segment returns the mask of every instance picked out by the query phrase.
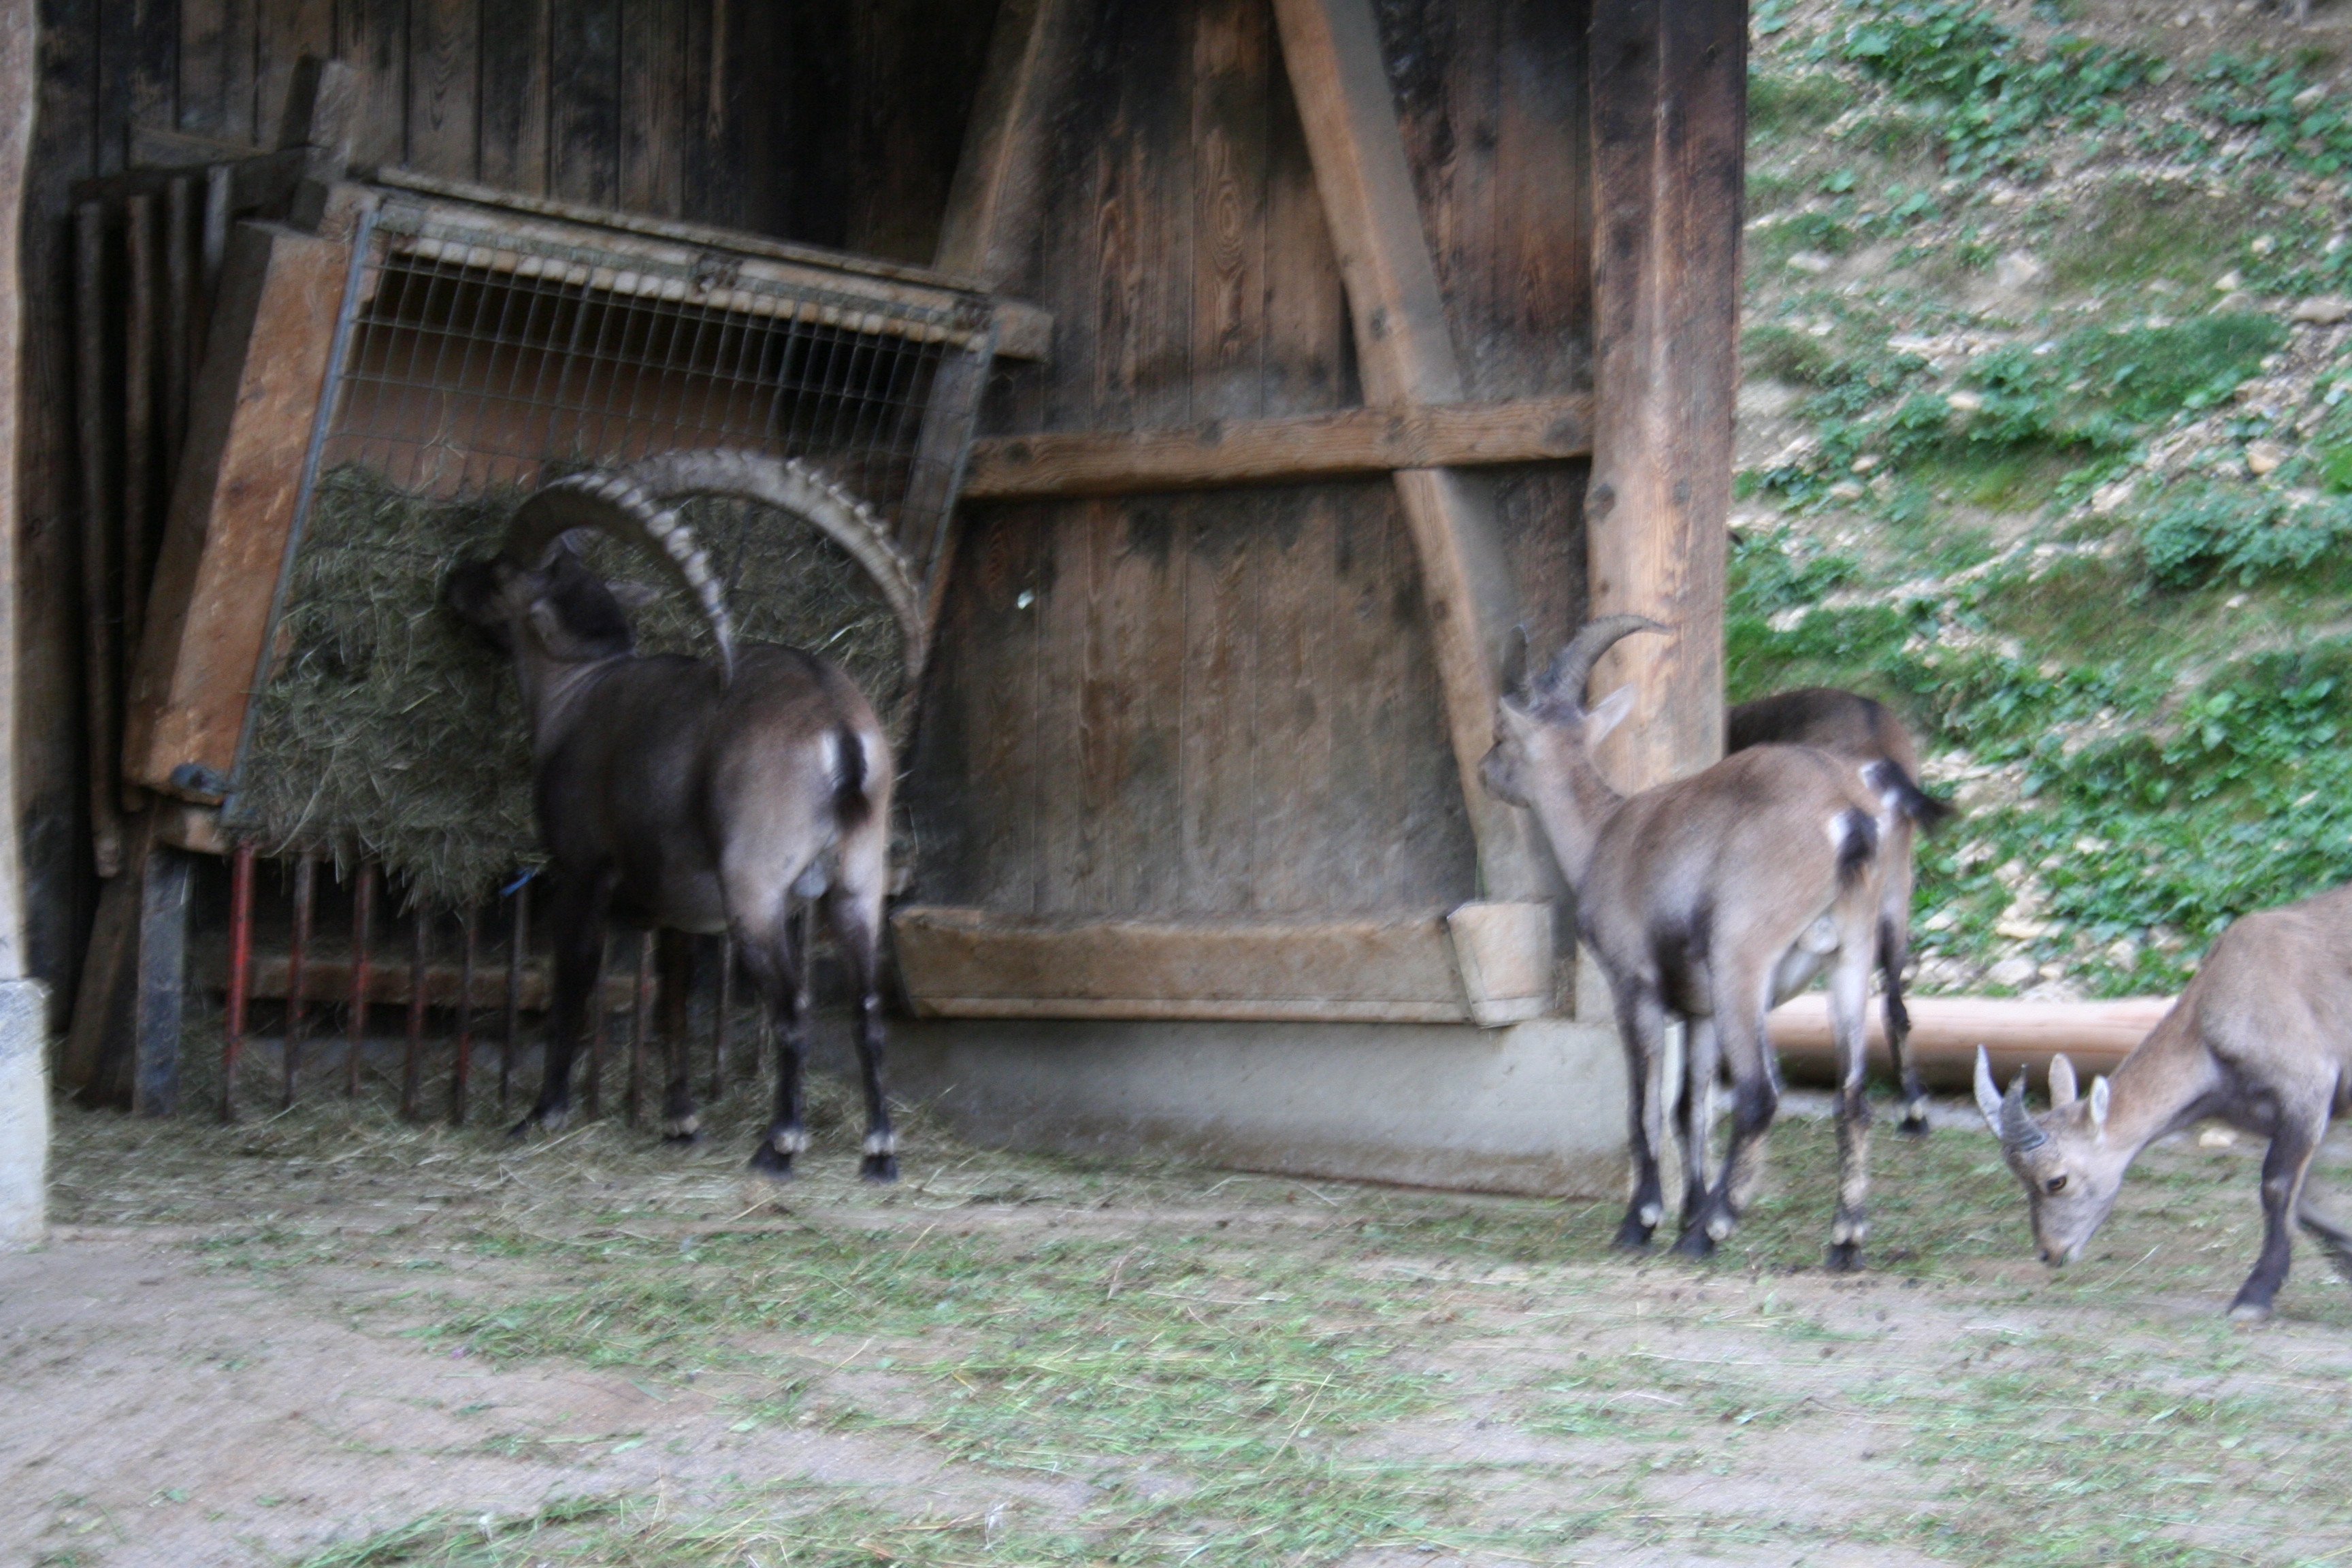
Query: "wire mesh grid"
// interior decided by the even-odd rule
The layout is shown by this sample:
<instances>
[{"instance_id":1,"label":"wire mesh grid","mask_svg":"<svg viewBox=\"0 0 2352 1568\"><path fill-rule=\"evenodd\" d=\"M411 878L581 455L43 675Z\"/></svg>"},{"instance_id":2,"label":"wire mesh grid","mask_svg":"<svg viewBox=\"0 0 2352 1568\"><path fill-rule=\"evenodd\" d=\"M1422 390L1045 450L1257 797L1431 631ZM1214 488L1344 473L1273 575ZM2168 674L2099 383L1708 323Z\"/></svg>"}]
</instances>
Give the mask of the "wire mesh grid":
<instances>
[{"instance_id":1,"label":"wire mesh grid","mask_svg":"<svg viewBox=\"0 0 2352 1568\"><path fill-rule=\"evenodd\" d=\"M876 299L800 279L747 274L740 265L708 252L688 262L624 254L529 234L479 230L425 208L391 204L381 216L320 458L321 473L358 464L402 491L437 497L536 482L546 470L609 466L669 448L740 444L802 458L858 493L893 522L899 538L924 554L962 447L927 431L942 364L976 348L986 328L982 304Z\"/></svg>"}]
</instances>

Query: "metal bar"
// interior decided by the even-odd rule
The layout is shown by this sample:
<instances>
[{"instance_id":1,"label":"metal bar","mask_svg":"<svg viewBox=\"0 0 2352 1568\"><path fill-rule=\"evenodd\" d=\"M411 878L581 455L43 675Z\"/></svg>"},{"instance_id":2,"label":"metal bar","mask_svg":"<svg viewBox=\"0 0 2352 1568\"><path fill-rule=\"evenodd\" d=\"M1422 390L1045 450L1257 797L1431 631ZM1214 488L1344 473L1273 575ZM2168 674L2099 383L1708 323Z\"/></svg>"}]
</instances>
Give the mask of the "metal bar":
<instances>
[{"instance_id":1,"label":"metal bar","mask_svg":"<svg viewBox=\"0 0 2352 1568\"><path fill-rule=\"evenodd\" d=\"M168 500L184 440L192 373L195 307L195 242L192 180L183 177L173 180L167 187L165 225L166 321L163 358L163 455L161 493Z\"/></svg>"},{"instance_id":2,"label":"metal bar","mask_svg":"<svg viewBox=\"0 0 2352 1568\"><path fill-rule=\"evenodd\" d=\"M141 638L151 547L155 449L153 432L153 356L158 288L153 240L155 203L152 195L140 194L129 198L126 216L128 268L124 348L122 500L119 581L122 647L128 656L136 653Z\"/></svg>"},{"instance_id":3,"label":"metal bar","mask_svg":"<svg viewBox=\"0 0 2352 1568\"><path fill-rule=\"evenodd\" d=\"M586 1116L593 1121L601 1115L601 1078L607 1035L607 1019L604 985L608 947L605 938L598 936L600 949L593 979L586 1003L589 1017L588 1059L583 1098Z\"/></svg>"},{"instance_id":4,"label":"metal bar","mask_svg":"<svg viewBox=\"0 0 2352 1568\"><path fill-rule=\"evenodd\" d=\"M283 1046L283 1107L289 1110L295 1103L301 1048L307 1031L307 981L306 965L315 910L316 856L307 850L298 856L295 871L293 930L289 944L287 1012Z\"/></svg>"},{"instance_id":5,"label":"metal bar","mask_svg":"<svg viewBox=\"0 0 2352 1568\"><path fill-rule=\"evenodd\" d=\"M116 471L109 437L105 273L106 214L101 203L81 203L75 215L76 396L83 515L80 542L86 719L93 848L98 875L111 878L121 868L124 846L116 781L119 749L115 740L118 608L112 585L114 544L113 479Z\"/></svg>"},{"instance_id":6,"label":"metal bar","mask_svg":"<svg viewBox=\"0 0 2352 1568\"><path fill-rule=\"evenodd\" d=\"M347 1099L358 1094L370 994L373 931L378 877L377 864L372 859L362 861L355 877L348 1046L346 1054L344 1091Z\"/></svg>"},{"instance_id":7,"label":"metal bar","mask_svg":"<svg viewBox=\"0 0 2352 1568\"><path fill-rule=\"evenodd\" d=\"M529 933L530 883L527 879L515 888L510 908L504 1044L501 1053L498 1084L498 1103L501 1117L508 1111L513 1060L520 1037L521 994Z\"/></svg>"},{"instance_id":8,"label":"metal bar","mask_svg":"<svg viewBox=\"0 0 2352 1568\"><path fill-rule=\"evenodd\" d=\"M252 935L254 883L257 852L251 841L239 841L232 851L229 925L229 956L226 1038L224 1046L220 1115L225 1124L236 1121L235 1080L238 1058L247 1040L249 984L252 965Z\"/></svg>"},{"instance_id":9,"label":"metal bar","mask_svg":"<svg viewBox=\"0 0 2352 1568\"><path fill-rule=\"evenodd\" d=\"M734 955L732 936L721 934L717 942L719 970L712 1032L713 1039L713 1061L709 1097L715 1104L727 1091Z\"/></svg>"},{"instance_id":10,"label":"metal bar","mask_svg":"<svg viewBox=\"0 0 2352 1568\"><path fill-rule=\"evenodd\" d=\"M625 1093L625 1121L632 1129L639 1125L643 1101L643 1075L652 1023L652 979L656 959L656 934L649 930L640 935L635 978L632 1028Z\"/></svg>"},{"instance_id":11,"label":"metal bar","mask_svg":"<svg viewBox=\"0 0 2352 1568\"><path fill-rule=\"evenodd\" d=\"M473 991L477 965L478 929L477 910L469 906L461 914L462 951L456 1047L451 1082L451 1121L454 1125L465 1125L473 1041Z\"/></svg>"},{"instance_id":12,"label":"metal bar","mask_svg":"<svg viewBox=\"0 0 2352 1568\"><path fill-rule=\"evenodd\" d=\"M427 1003L429 938L431 921L429 909L419 899L415 905L406 1037L401 1089L400 1115L404 1121L417 1121Z\"/></svg>"}]
</instances>

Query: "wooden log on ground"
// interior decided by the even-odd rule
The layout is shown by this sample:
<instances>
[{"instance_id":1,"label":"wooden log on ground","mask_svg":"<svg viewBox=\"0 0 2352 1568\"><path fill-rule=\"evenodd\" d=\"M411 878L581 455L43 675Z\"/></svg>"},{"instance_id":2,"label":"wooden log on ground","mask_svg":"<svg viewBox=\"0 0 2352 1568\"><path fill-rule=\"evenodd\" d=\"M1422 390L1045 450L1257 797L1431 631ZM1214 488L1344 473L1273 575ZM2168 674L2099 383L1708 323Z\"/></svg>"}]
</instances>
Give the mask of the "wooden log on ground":
<instances>
[{"instance_id":1,"label":"wooden log on ground","mask_svg":"<svg viewBox=\"0 0 2352 1568\"><path fill-rule=\"evenodd\" d=\"M1982 1043L2003 1083L2020 1066L2031 1068L2036 1087L2044 1081L2050 1057L2063 1050L2084 1072L2110 1072L2144 1037L2172 1005L2171 997L2145 997L2076 1003L1974 997L1914 997L1906 998L1913 1026L1908 1045L1917 1056L1923 1078L1934 1088L1964 1090L1971 1081L1976 1047ZM1769 1036L1791 1079L1825 1083L1833 1080L1836 1064L1824 994L1814 992L1792 998L1767 1016ZM1889 1071L1882 1013L1873 1005L1867 1036L1874 1070Z\"/></svg>"}]
</instances>

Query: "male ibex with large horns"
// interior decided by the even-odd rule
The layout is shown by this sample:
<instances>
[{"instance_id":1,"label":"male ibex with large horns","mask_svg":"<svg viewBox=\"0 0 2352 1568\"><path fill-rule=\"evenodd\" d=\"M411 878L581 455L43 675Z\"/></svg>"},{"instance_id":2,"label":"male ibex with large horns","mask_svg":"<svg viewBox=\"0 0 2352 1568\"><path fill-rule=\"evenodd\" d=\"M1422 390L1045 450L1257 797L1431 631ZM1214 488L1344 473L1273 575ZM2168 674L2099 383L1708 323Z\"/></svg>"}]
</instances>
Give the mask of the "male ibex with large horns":
<instances>
[{"instance_id":1,"label":"male ibex with large horns","mask_svg":"<svg viewBox=\"0 0 2352 1568\"><path fill-rule=\"evenodd\" d=\"M1843 1065L1839 1111L1840 1192L1828 1257L1832 1268L1857 1267L1866 1227L1868 1108L1863 1091L1864 1018L1880 905L1881 843L1886 823L1903 805L1887 764L1854 763L1811 747L1767 744L1740 752L1696 775L1622 797L1597 773L1590 752L1631 708L1631 689L1618 689L1588 710L1582 694L1595 660L1626 634L1666 629L1641 616L1614 616L1584 626L1523 697L1503 698L1496 742L1482 767L1489 789L1538 816L1576 901L1580 932L1608 974L1627 1058L1634 1191L1617 1238L1622 1246L1646 1247L1664 1211L1647 1091L1670 1014L1685 1023L1687 1064L1682 1095L1685 1181L1680 1251L1704 1257L1735 1227L1779 1099L1764 1021L1770 1005L1827 969L1832 1022ZM1720 1175L1707 1182L1711 1089L1726 1065L1733 1084L1733 1127Z\"/></svg>"},{"instance_id":2,"label":"male ibex with large horns","mask_svg":"<svg viewBox=\"0 0 2352 1568\"><path fill-rule=\"evenodd\" d=\"M856 555L897 555L872 513L801 466L747 452L670 454L616 474L575 476L543 486L519 507L500 552L456 567L444 590L457 614L512 658L532 739L534 805L548 854L556 973L541 1093L516 1131L560 1125L569 1111L572 1059L601 972L607 917L638 927L731 934L780 1035L775 1114L750 1163L781 1180L806 1142L801 1095L804 1036L790 918L793 895L824 898L856 1000L856 1034L867 1111L862 1173L872 1181L896 1178L895 1143L882 1083L877 963L894 761L875 711L841 668L796 647L735 644L723 595L703 552L666 500L688 493L722 493L780 504L836 536ZM719 644L716 659L638 655L620 596L584 564L566 539L576 530L601 531L646 549L696 598ZM694 1137L697 1124L679 1042L673 1040L663 1117L672 1139ZM903 583L877 575L903 620L912 601Z\"/></svg>"},{"instance_id":3,"label":"male ibex with large horns","mask_svg":"<svg viewBox=\"0 0 2352 1568\"><path fill-rule=\"evenodd\" d=\"M1901 986L1908 956L1916 828L1933 829L1953 808L1916 787L1920 773L1916 747L1906 729L1893 712L1876 700L1839 688L1811 687L1776 693L1732 707L1727 716L1726 752L1772 743L1809 745L1864 763L1884 761L1900 773L1885 777L1899 798L1882 846L1878 951L1888 1047L1902 1108L1900 1129L1906 1133L1922 1137L1927 1130L1927 1095L1907 1046L1910 1025Z\"/></svg>"},{"instance_id":4,"label":"male ibex with large horns","mask_svg":"<svg viewBox=\"0 0 2352 1568\"><path fill-rule=\"evenodd\" d=\"M2181 997L2108 1079L2095 1077L2087 1095L2078 1095L2073 1066L2061 1055L2051 1066L2052 1109L2037 1116L2027 1110L2022 1070L2003 1096L1979 1047L1974 1082L1979 1105L2013 1172L2025 1186L2038 1253L2053 1268L2075 1258L2111 1210L2129 1165L2151 1142L2204 1118L2213 1118L2270 1140L2260 1179L2265 1237L2256 1263L2228 1310L2233 1319L2266 1319L2288 1269L2294 1224L2301 1223L2352 1279L2352 1233L2315 1212L2305 1186L2308 1168L2333 1118L2352 1109L2352 886L2242 918L2221 934Z\"/></svg>"}]
</instances>

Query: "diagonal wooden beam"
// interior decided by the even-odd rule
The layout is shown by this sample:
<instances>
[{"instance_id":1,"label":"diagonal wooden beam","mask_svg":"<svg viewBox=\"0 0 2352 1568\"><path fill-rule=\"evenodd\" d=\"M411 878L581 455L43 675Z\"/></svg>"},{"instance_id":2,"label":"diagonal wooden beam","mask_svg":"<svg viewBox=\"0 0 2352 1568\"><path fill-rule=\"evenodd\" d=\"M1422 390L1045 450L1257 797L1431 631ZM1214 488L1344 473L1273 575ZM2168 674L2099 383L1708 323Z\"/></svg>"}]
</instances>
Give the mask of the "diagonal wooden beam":
<instances>
[{"instance_id":1,"label":"diagonal wooden beam","mask_svg":"<svg viewBox=\"0 0 2352 1568\"><path fill-rule=\"evenodd\" d=\"M950 192L934 262L935 269L965 277L994 290L1004 286L1033 238L1053 100L1062 82L1076 29L1074 0L1003 0L994 23L989 51Z\"/></svg>"},{"instance_id":2,"label":"diagonal wooden beam","mask_svg":"<svg viewBox=\"0 0 2352 1568\"><path fill-rule=\"evenodd\" d=\"M1459 402L1465 393L1413 187L1370 0L1274 0L1282 49L1349 300L1367 401L1400 405ZM1544 898L1549 885L1526 816L1485 791L1477 767L1491 742L1505 639L1518 618L1517 596L1485 488L1450 468L1399 469L1394 480L1415 546L1453 748L1478 855L1482 888L1490 900Z\"/></svg>"},{"instance_id":3,"label":"diagonal wooden beam","mask_svg":"<svg viewBox=\"0 0 2352 1568\"><path fill-rule=\"evenodd\" d=\"M1638 721L1622 726L1603 746L1602 767L1623 788L1643 788L1696 770L1722 754L1724 552L1732 473L1745 122L1747 0L1593 0L1591 54L1596 224L1594 455L1586 514L1591 614L1640 613L1670 625L1673 636L1625 638L1594 671L1594 692L1633 684Z\"/></svg>"}]
</instances>

